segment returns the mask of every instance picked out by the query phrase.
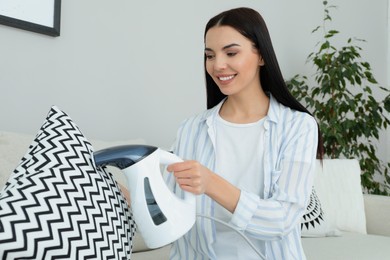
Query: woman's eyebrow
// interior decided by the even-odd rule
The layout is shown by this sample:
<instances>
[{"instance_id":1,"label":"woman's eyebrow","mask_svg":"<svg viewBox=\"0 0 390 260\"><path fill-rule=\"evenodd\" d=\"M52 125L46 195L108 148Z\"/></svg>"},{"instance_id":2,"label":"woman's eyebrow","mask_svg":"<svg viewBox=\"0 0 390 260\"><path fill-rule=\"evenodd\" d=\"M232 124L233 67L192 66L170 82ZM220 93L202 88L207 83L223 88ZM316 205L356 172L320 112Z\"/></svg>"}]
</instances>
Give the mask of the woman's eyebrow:
<instances>
[{"instance_id":1,"label":"woman's eyebrow","mask_svg":"<svg viewBox=\"0 0 390 260\"><path fill-rule=\"evenodd\" d=\"M236 47L236 46L240 47L240 45L236 43L232 43L232 44L227 45L222 48L222 50L224 50L232 47ZM205 51L213 51L213 49L206 47L205 46Z\"/></svg>"},{"instance_id":2,"label":"woman's eyebrow","mask_svg":"<svg viewBox=\"0 0 390 260\"><path fill-rule=\"evenodd\" d=\"M238 47L236 46L240 47L240 45L236 43L232 43L232 44L227 45L222 48L223 50L233 47Z\"/></svg>"}]
</instances>

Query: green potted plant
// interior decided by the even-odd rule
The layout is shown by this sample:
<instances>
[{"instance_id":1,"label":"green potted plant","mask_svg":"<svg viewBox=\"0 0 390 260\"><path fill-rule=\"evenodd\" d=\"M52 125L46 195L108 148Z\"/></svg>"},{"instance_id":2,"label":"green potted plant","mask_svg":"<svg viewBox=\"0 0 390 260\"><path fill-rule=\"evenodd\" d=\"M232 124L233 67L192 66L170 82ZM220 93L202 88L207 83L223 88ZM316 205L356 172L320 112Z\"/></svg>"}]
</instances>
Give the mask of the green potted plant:
<instances>
[{"instance_id":1,"label":"green potted plant","mask_svg":"<svg viewBox=\"0 0 390 260\"><path fill-rule=\"evenodd\" d=\"M331 21L330 10L336 6L329 6L327 1L323 1L324 9L323 25L314 29L312 33L323 32L323 38L316 46L316 50L308 55L308 62L314 65L316 71L312 79L306 76L298 75L287 81L288 86L295 97L304 103L317 119L322 134L326 158L355 158L359 160L362 173L362 185L367 193L390 195L390 163L382 161L377 157L375 143L379 138L380 130L388 128L390 122L389 117L384 114L390 111L390 90L380 86L374 77L370 64L362 59L360 53L363 49L357 45L365 40L348 38L346 45L337 49L331 41L340 32L326 27ZM380 91L383 95L383 100L377 100L373 95L374 87L376 92ZM379 182L374 180L374 174L383 175L384 182Z\"/></svg>"}]
</instances>

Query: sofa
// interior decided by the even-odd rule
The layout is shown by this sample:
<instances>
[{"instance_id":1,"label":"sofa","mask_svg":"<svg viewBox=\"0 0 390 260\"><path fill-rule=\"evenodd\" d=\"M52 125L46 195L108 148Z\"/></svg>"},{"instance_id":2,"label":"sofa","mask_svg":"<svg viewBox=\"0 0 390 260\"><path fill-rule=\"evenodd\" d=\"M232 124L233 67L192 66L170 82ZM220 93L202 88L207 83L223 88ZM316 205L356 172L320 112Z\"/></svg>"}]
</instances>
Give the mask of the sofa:
<instances>
[{"instance_id":1,"label":"sofa","mask_svg":"<svg viewBox=\"0 0 390 260\"><path fill-rule=\"evenodd\" d=\"M317 161L317 169L313 188L320 204L321 216L320 226L315 223L302 230L302 240L307 259L319 260L340 259L390 259L390 197L363 194L360 182L360 169L357 160L338 159L330 160ZM0 189L6 182L10 174L17 165L34 138L34 134L26 134L4 131L0 131ZM168 259L170 245L156 249L148 249L145 245L140 234L136 233L133 242L132 259L138 260L157 259ZM90 140L95 150L122 144L142 144L146 142L141 138L128 140L112 141ZM109 168L118 183L125 184L125 180L120 171L114 168Z\"/></svg>"}]
</instances>

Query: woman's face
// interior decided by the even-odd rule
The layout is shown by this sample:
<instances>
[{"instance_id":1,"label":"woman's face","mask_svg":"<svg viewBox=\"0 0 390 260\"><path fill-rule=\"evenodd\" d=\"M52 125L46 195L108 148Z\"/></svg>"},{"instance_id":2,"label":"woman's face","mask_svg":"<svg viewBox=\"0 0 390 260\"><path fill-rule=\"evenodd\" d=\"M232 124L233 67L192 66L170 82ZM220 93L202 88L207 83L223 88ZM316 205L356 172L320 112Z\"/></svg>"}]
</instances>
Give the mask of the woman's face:
<instances>
[{"instance_id":1,"label":"woman's face","mask_svg":"<svg viewBox=\"0 0 390 260\"><path fill-rule=\"evenodd\" d=\"M260 71L260 66L264 65L263 58L259 55L252 42L230 26L217 26L209 29L206 34L205 41L206 70L213 79L223 94L228 95L233 95L252 90L256 88L261 88L259 75Z\"/></svg>"}]
</instances>

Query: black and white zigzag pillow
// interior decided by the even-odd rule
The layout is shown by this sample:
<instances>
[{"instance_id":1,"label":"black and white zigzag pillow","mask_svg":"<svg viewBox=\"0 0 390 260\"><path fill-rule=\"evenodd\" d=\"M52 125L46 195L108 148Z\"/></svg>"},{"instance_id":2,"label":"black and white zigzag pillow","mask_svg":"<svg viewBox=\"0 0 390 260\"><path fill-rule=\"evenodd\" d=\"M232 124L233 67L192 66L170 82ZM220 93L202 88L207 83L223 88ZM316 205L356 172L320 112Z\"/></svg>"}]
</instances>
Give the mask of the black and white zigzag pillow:
<instances>
[{"instance_id":1,"label":"black and white zigzag pillow","mask_svg":"<svg viewBox=\"0 0 390 260\"><path fill-rule=\"evenodd\" d=\"M93 148L70 117L56 107L52 107L45 121L28 151L19 164L0 193L0 259L130 259L132 247L132 240L135 230L135 226L127 204L111 174L104 170L96 168L93 159Z\"/></svg>"},{"instance_id":2,"label":"black and white zigzag pillow","mask_svg":"<svg viewBox=\"0 0 390 260\"><path fill-rule=\"evenodd\" d=\"M319 199L316 193L314 188L313 188L310 196L310 200L305 213L302 218L301 222L301 226L302 234L305 236L309 236L308 234L312 234L310 236L312 236L317 233L318 236L325 236L325 232L323 231L325 227L324 217L324 213Z\"/></svg>"}]
</instances>

